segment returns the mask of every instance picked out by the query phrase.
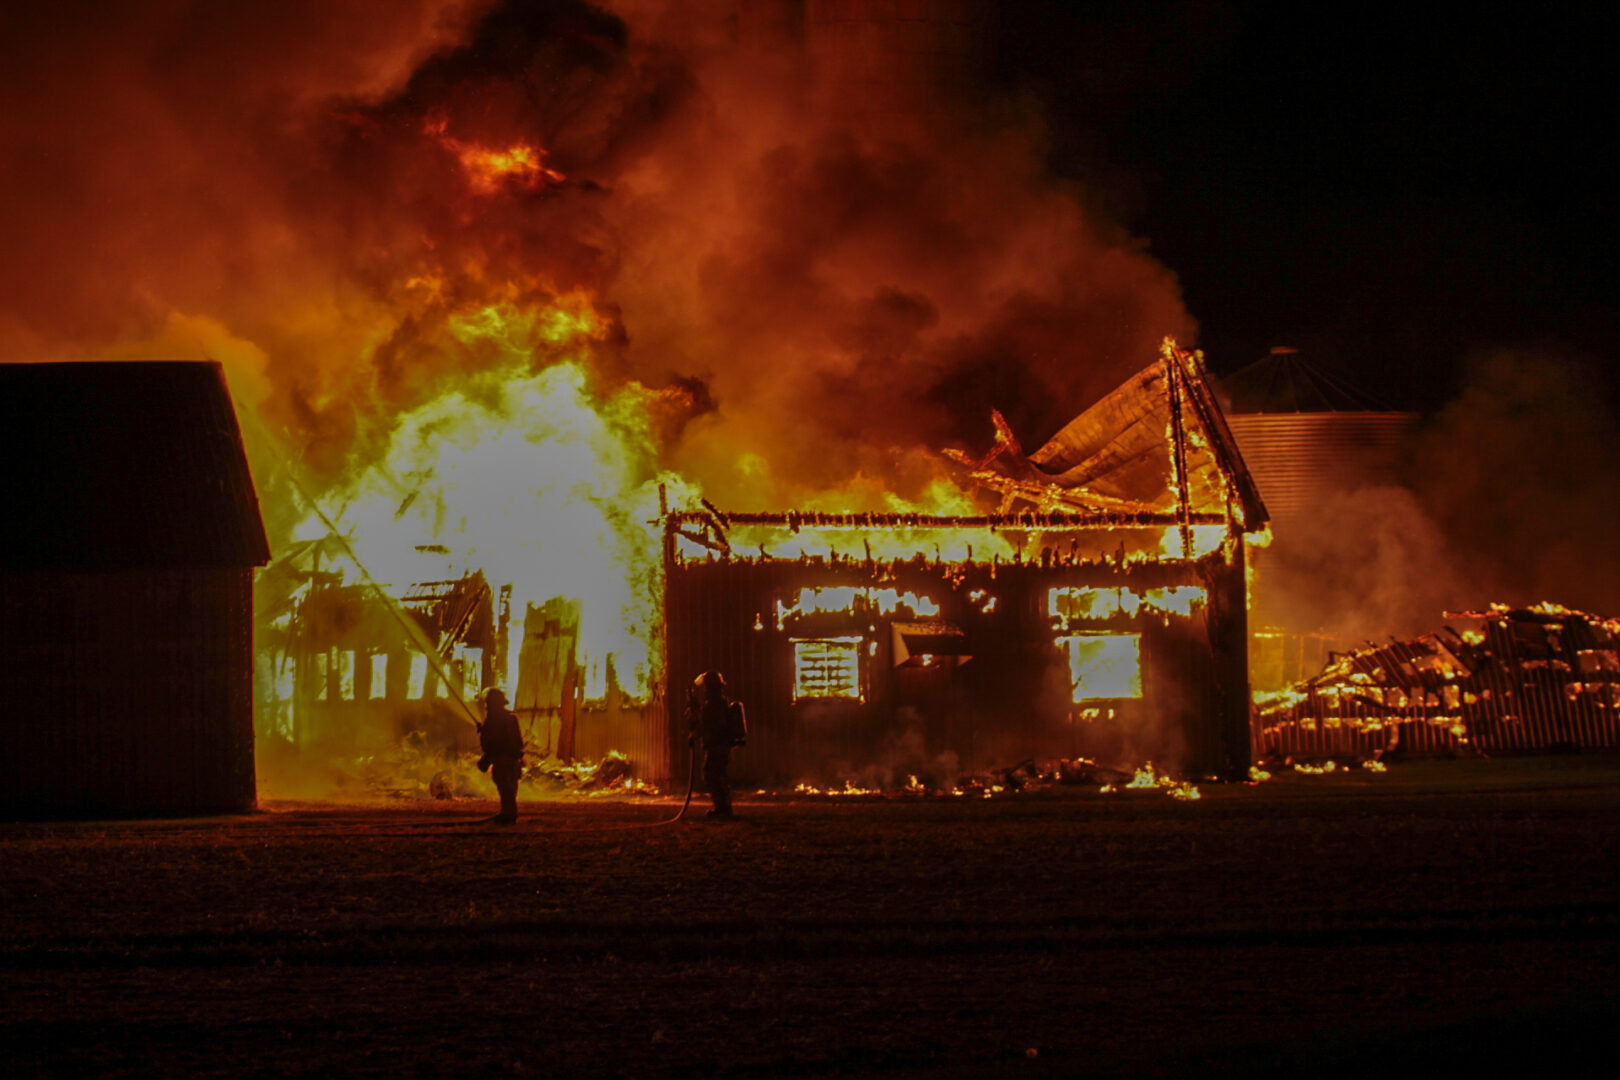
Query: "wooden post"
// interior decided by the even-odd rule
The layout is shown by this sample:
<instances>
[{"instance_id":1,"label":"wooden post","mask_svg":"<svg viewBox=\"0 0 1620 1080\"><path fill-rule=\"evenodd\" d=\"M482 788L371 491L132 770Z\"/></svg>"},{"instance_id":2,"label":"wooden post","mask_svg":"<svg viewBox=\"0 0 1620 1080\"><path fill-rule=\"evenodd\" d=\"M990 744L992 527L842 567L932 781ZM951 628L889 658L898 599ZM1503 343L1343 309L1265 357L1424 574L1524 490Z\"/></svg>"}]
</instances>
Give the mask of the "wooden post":
<instances>
[{"instance_id":1,"label":"wooden post","mask_svg":"<svg viewBox=\"0 0 1620 1080\"><path fill-rule=\"evenodd\" d=\"M660 517L663 532L662 543L662 566L661 615L662 631L659 635L659 659L662 677L665 708L665 729L663 743L664 762L651 764L654 776L661 781L670 780L677 784L687 779L680 772L680 757L677 741L681 736L675 717L679 702L685 699L678 696L670 660L670 594L675 565L675 539L677 523L669 511L666 486L659 484Z\"/></svg>"},{"instance_id":2,"label":"wooden post","mask_svg":"<svg viewBox=\"0 0 1620 1080\"><path fill-rule=\"evenodd\" d=\"M1192 558L1193 548L1190 526L1190 504L1188 486L1185 434L1182 412L1184 390L1181 380L1180 366L1175 349L1167 344L1164 353L1165 374L1171 422L1173 482L1176 490L1178 523L1182 541L1184 558Z\"/></svg>"}]
</instances>

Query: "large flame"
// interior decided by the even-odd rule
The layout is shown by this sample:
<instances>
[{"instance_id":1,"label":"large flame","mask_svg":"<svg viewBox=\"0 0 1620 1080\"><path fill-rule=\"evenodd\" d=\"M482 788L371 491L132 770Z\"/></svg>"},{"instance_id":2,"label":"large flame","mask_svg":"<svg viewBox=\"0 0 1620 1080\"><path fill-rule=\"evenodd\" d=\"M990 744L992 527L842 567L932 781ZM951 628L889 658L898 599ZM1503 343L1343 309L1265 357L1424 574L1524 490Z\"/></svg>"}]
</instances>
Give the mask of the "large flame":
<instances>
[{"instance_id":1,"label":"large flame","mask_svg":"<svg viewBox=\"0 0 1620 1080\"><path fill-rule=\"evenodd\" d=\"M585 297L575 294L538 308L488 307L448 320L447 334L464 348L491 353L490 365L398 417L377 457L329 493L343 507L332 515L371 578L389 587L479 570L495 585L511 585L514 611L560 596L581 603L581 644L589 697L605 693L606 660L611 657L621 686L637 697L647 695L655 655L661 551L656 530L661 484L680 499L690 488L678 475L658 467L653 422L660 394L632 381L610 391L595 384L588 349L603 334L603 324ZM294 533L312 540L324 534L327 524L312 512ZM517 650L512 649L503 682L516 685Z\"/></svg>"}]
</instances>

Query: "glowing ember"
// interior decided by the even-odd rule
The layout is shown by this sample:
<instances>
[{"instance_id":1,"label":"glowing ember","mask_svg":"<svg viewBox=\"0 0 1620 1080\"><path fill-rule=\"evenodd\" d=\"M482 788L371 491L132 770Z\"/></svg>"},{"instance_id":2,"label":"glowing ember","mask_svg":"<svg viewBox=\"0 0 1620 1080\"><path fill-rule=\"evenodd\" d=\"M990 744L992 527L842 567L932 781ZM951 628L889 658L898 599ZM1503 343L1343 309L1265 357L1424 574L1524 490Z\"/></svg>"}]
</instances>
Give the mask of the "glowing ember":
<instances>
[{"instance_id":1,"label":"glowing ember","mask_svg":"<svg viewBox=\"0 0 1620 1080\"><path fill-rule=\"evenodd\" d=\"M930 598L883 588L828 587L800 589L795 600L788 604L778 602L776 616L778 629L790 618L820 613L876 614L891 615L903 609L914 616L934 616L939 612L938 604Z\"/></svg>"},{"instance_id":2,"label":"glowing ember","mask_svg":"<svg viewBox=\"0 0 1620 1080\"><path fill-rule=\"evenodd\" d=\"M1055 587L1048 592L1047 609L1056 626L1067 620L1104 620L1120 614L1135 616L1141 608L1188 617L1207 603L1208 595L1205 589L1193 586L1150 588L1140 595L1128 588L1095 588Z\"/></svg>"},{"instance_id":3,"label":"glowing ember","mask_svg":"<svg viewBox=\"0 0 1620 1080\"><path fill-rule=\"evenodd\" d=\"M1126 786L1133 789L1155 788L1159 786L1159 779L1150 761L1143 766L1137 769L1133 778Z\"/></svg>"},{"instance_id":4,"label":"glowing ember","mask_svg":"<svg viewBox=\"0 0 1620 1080\"><path fill-rule=\"evenodd\" d=\"M881 790L862 788L850 780L846 780L842 788L825 788L802 782L794 787L794 793L801 795L830 796L836 797L851 796L868 796L884 794Z\"/></svg>"},{"instance_id":5,"label":"glowing ember","mask_svg":"<svg viewBox=\"0 0 1620 1080\"><path fill-rule=\"evenodd\" d=\"M1182 585L1181 587L1154 588L1146 591L1142 599L1143 606L1165 612L1189 617L1199 608L1207 604L1208 596L1206 589Z\"/></svg>"},{"instance_id":6,"label":"glowing ember","mask_svg":"<svg viewBox=\"0 0 1620 1080\"><path fill-rule=\"evenodd\" d=\"M1202 799L1198 787L1190 782L1180 781L1158 772L1151 761L1136 769L1131 780L1122 787L1116 784L1105 784L1098 790L1105 795L1122 790L1155 790L1179 801L1191 801Z\"/></svg>"}]
</instances>

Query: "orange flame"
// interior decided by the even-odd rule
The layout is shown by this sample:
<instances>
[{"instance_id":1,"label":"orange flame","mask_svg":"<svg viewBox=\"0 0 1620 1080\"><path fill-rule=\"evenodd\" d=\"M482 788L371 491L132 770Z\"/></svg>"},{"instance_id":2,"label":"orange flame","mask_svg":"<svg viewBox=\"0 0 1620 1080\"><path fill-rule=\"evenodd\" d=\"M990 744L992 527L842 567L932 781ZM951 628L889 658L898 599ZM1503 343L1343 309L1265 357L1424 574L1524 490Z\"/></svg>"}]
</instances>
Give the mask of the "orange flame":
<instances>
[{"instance_id":1,"label":"orange flame","mask_svg":"<svg viewBox=\"0 0 1620 1080\"><path fill-rule=\"evenodd\" d=\"M544 165L547 153L544 149L525 143L516 143L504 149L494 149L447 138L444 144L455 152L466 174L470 188L478 195L493 195L505 185L510 184L533 192L566 180L565 175Z\"/></svg>"},{"instance_id":2,"label":"orange flame","mask_svg":"<svg viewBox=\"0 0 1620 1080\"><path fill-rule=\"evenodd\" d=\"M649 693L658 617L659 542L651 524L658 514L658 486L695 501L684 479L656 468L651 423L656 394L634 381L610 392L600 387L589 369L589 348L606 328L586 296L569 293L544 306L491 305L448 320L450 339L485 356L491 366L399 417L375 461L346 478L338 493L346 505L336 516L359 560L376 580L394 587L480 569L495 586L511 584L514 612L559 596L582 602L581 648L587 698L605 694L609 657L622 688L638 699ZM301 538L319 538L325 526L313 512L296 534ZM518 649L497 680L516 686Z\"/></svg>"},{"instance_id":3,"label":"orange flame","mask_svg":"<svg viewBox=\"0 0 1620 1080\"><path fill-rule=\"evenodd\" d=\"M470 189L479 196L493 196L508 186L532 192L564 182L566 176L544 164L549 153L543 148L520 140L503 147L459 139L448 134L448 118L437 112L429 115L423 124L423 132L436 140L456 157L462 168Z\"/></svg>"}]
</instances>

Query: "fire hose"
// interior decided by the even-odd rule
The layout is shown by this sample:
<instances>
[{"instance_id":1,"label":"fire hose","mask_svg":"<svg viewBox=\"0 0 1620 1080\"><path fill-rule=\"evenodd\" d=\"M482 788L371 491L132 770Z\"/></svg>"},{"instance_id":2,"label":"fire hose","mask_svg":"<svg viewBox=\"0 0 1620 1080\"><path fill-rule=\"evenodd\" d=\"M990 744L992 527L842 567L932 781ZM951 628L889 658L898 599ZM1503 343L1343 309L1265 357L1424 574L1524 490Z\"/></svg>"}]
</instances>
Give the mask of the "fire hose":
<instances>
[{"instance_id":1,"label":"fire hose","mask_svg":"<svg viewBox=\"0 0 1620 1080\"><path fill-rule=\"evenodd\" d=\"M689 757L688 784L685 796L680 811L667 822L661 822L655 824L674 824L683 818L692 800L695 782L696 762L696 743L689 741Z\"/></svg>"},{"instance_id":2,"label":"fire hose","mask_svg":"<svg viewBox=\"0 0 1620 1080\"><path fill-rule=\"evenodd\" d=\"M593 832L626 831L672 825L682 820L688 809L694 795L696 768L696 743L690 742L688 784L680 810L671 818L651 822L615 825L588 826L553 830L560 832Z\"/></svg>"}]
</instances>

